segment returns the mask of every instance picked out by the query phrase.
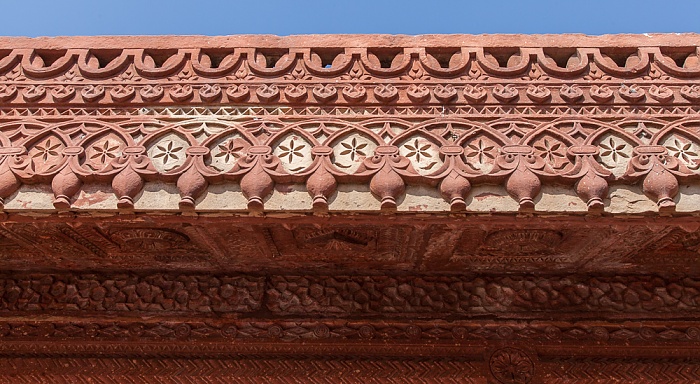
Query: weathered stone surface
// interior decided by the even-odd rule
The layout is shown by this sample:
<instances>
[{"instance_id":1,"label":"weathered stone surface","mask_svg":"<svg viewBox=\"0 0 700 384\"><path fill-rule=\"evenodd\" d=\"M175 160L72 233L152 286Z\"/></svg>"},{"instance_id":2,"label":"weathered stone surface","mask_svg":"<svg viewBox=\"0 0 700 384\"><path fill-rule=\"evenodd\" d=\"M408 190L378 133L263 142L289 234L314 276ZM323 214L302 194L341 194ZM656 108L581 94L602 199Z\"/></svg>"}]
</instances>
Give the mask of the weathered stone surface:
<instances>
[{"instance_id":1,"label":"weathered stone surface","mask_svg":"<svg viewBox=\"0 0 700 384\"><path fill-rule=\"evenodd\" d=\"M0 298L0 382L132 382L176 380L182 382L477 382L481 383L596 382L697 382L700 297L700 36L685 34L632 36L543 35L447 36L305 36L0 38Z\"/></svg>"}]
</instances>

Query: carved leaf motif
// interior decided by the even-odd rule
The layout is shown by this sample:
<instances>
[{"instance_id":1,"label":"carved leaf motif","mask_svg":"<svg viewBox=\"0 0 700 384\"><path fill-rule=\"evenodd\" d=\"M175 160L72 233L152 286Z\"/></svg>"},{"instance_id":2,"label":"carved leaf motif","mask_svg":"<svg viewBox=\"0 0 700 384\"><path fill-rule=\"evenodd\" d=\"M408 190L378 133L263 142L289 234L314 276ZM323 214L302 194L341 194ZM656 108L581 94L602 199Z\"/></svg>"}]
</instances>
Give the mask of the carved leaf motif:
<instances>
[{"instance_id":1,"label":"carved leaf motif","mask_svg":"<svg viewBox=\"0 0 700 384\"><path fill-rule=\"evenodd\" d=\"M105 88L101 85L89 85L81 90L81 95L83 99L88 102L93 102L97 101L103 97L105 93Z\"/></svg>"},{"instance_id":2,"label":"carved leaf motif","mask_svg":"<svg viewBox=\"0 0 700 384\"><path fill-rule=\"evenodd\" d=\"M209 102L214 101L221 97L222 91L221 87L216 84L213 85L209 84L205 84L200 88L198 92L202 100Z\"/></svg>"},{"instance_id":3,"label":"carved leaf motif","mask_svg":"<svg viewBox=\"0 0 700 384\"><path fill-rule=\"evenodd\" d=\"M502 102L510 102L514 101L518 98L519 94L517 90L514 85L510 84L504 86L499 84L494 87L492 92L495 98Z\"/></svg>"},{"instance_id":4,"label":"carved leaf motif","mask_svg":"<svg viewBox=\"0 0 700 384\"><path fill-rule=\"evenodd\" d=\"M596 85L593 85L590 90L590 94L593 99L599 102L604 103L611 101L613 99L614 95L613 91L609 87L605 85L600 86Z\"/></svg>"},{"instance_id":5,"label":"carved leaf motif","mask_svg":"<svg viewBox=\"0 0 700 384\"><path fill-rule=\"evenodd\" d=\"M530 85L526 91L526 95L533 101L538 103L542 103L550 99L551 95L551 91L547 88L541 85Z\"/></svg>"},{"instance_id":6,"label":"carved leaf motif","mask_svg":"<svg viewBox=\"0 0 700 384\"><path fill-rule=\"evenodd\" d=\"M135 96L135 88L130 85L118 85L110 90L110 95L114 101L119 102L123 102L129 100Z\"/></svg>"},{"instance_id":7,"label":"carved leaf motif","mask_svg":"<svg viewBox=\"0 0 700 384\"><path fill-rule=\"evenodd\" d=\"M374 87L374 94L376 98L380 101L385 102L390 102L398 97L398 89L394 86L390 84L382 84Z\"/></svg>"},{"instance_id":8,"label":"carved leaf motif","mask_svg":"<svg viewBox=\"0 0 700 384\"><path fill-rule=\"evenodd\" d=\"M449 84L445 85L437 85L434 90L434 94L436 98L440 101L445 103L449 102L453 100L457 97L457 91L452 85Z\"/></svg>"},{"instance_id":9,"label":"carved leaf motif","mask_svg":"<svg viewBox=\"0 0 700 384\"><path fill-rule=\"evenodd\" d=\"M164 94L164 88L159 85L152 86L154 85L147 85L142 88L139 93L144 101L152 102L150 101L156 101L162 98Z\"/></svg>"},{"instance_id":10,"label":"carved leaf motif","mask_svg":"<svg viewBox=\"0 0 700 384\"><path fill-rule=\"evenodd\" d=\"M478 86L466 85L463 91L464 96L467 100L473 103L477 103L482 101L486 99L487 95L486 91L482 86Z\"/></svg>"},{"instance_id":11,"label":"carved leaf motif","mask_svg":"<svg viewBox=\"0 0 700 384\"><path fill-rule=\"evenodd\" d=\"M681 88L680 92L683 97L691 101L695 102L700 101L700 85L696 85L688 86L690 85L686 85Z\"/></svg>"},{"instance_id":12,"label":"carved leaf motif","mask_svg":"<svg viewBox=\"0 0 700 384\"><path fill-rule=\"evenodd\" d=\"M338 92L336 87L328 84L324 85L319 84L313 88L312 92L314 96L318 101L323 103L328 102L336 98Z\"/></svg>"},{"instance_id":13,"label":"carved leaf motif","mask_svg":"<svg viewBox=\"0 0 700 384\"><path fill-rule=\"evenodd\" d=\"M75 95L76 91L74 87L70 85L61 85L54 87L51 91L51 95L56 102L65 102L71 100Z\"/></svg>"},{"instance_id":14,"label":"carved leaf motif","mask_svg":"<svg viewBox=\"0 0 700 384\"><path fill-rule=\"evenodd\" d=\"M566 101L571 103L576 102L582 99L584 95L580 87L576 85L563 85L560 89L560 96Z\"/></svg>"},{"instance_id":15,"label":"carved leaf motif","mask_svg":"<svg viewBox=\"0 0 700 384\"><path fill-rule=\"evenodd\" d=\"M353 102L357 102L363 100L366 96L366 90L364 86L357 84L352 85L347 85L343 88L342 93L345 98L349 101Z\"/></svg>"},{"instance_id":16,"label":"carved leaf motif","mask_svg":"<svg viewBox=\"0 0 700 384\"><path fill-rule=\"evenodd\" d=\"M619 91L620 96L624 99L631 102L637 102L643 100L645 97L645 93L643 89L634 84L630 86L624 84L620 86Z\"/></svg>"},{"instance_id":17,"label":"carved leaf motif","mask_svg":"<svg viewBox=\"0 0 700 384\"><path fill-rule=\"evenodd\" d=\"M0 85L0 102L5 102L9 101L15 97L18 91L17 87L14 85L6 85L2 84L4 85Z\"/></svg>"},{"instance_id":18,"label":"carved leaf motif","mask_svg":"<svg viewBox=\"0 0 700 384\"><path fill-rule=\"evenodd\" d=\"M412 101L417 103L422 102L428 99L430 95L430 90L424 85L420 84L411 84L407 89L407 95Z\"/></svg>"},{"instance_id":19,"label":"carved leaf motif","mask_svg":"<svg viewBox=\"0 0 700 384\"><path fill-rule=\"evenodd\" d=\"M226 90L226 94L231 101L238 102L244 101L248 99L250 95L249 88L245 85L230 85Z\"/></svg>"},{"instance_id":20,"label":"carved leaf motif","mask_svg":"<svg viewBox=\"0 0 700 384\"><path fill-rule=\"evenodd\" d=\"M32 102L37 101L42 98L46 95L46 87L39 85L32 85L24 90L23 97L27 102Z\"/></svg>"},{"instance_id":21,"label":"carved leaf motif","mask_svg":"<svg viewBox=\"0 0 700 384\"><path fill-rule=\"evenodd\" d=\"M193 96L194 92L192 86L188 84L184 85L179 84L172 87L169 92L171 98L175 101L181 102L188 100Z\"/></svg>"}]
</instances>

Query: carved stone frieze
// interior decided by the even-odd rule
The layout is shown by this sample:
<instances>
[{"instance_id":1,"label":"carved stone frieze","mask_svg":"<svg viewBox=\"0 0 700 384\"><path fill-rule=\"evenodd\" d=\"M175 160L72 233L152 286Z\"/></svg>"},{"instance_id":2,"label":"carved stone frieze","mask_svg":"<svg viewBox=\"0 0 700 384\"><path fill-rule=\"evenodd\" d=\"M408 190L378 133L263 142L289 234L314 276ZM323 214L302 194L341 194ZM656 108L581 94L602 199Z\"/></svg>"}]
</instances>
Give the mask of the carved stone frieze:
<instances>
[{"instance_id":1,"label":"carved stone frieze","mask_svg":"<svg viewBox=\"0 0 700 384\"><path fill-rule=\"evenodd\" d=\"M700 224L700 36L690 34L635 36L314 36L0 38L0 190L0 382L465 382L511 384L558 382L697 382L700 378Z\"/></svg>"}]
</instances>

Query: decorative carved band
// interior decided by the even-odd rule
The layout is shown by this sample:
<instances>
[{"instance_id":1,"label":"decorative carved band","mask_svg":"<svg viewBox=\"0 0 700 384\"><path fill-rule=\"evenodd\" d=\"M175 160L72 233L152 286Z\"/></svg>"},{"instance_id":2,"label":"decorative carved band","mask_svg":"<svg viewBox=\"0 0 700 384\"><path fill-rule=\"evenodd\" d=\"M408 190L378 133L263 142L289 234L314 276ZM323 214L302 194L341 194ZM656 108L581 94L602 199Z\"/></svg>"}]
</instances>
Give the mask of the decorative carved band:
<instances>
[{"instance_id":1,"label":"decorative carved band","mask_svg":"<svg viewBox=\"0 0 700 384\"><path fill-rule=\"evenodd\" d=\"M179 119L133 117L125 121L79 117L63 122L47 122L30 118L0 123L0 198L7 199L23 184L51 183L57 209L68 209L84 183L111 182L119 208L131 208L145 181L158 180L176 183L181 195L180 209L192 209L209 185L226 181L239 183L251 211L262 211L265 200L276 184L305 184L316 211L325 211L339 183L367 183L383 209L394 209L408 184L420 184L437 189L456 212L465 209L465 200L472 186L479 184L502 184L523 209L531 209L543 183L570 185L590 209L603 209L609 185L641 183L643 191L663 209L674 209L679 183L700 179L700 120L694 117L665 121L639 117L613 121L588 118L561 118L545 121L523 118L474 120L455 117L442 117L431 119L363 118L355 116L344 119L320 117L301 120L266 117L232 121L215 118Z\"/></svg>"},{"instance_id":2,"label":"decorative carved band","mask_svg":"<svg viewBox=\"0 0 700 384\"><path fill-rule=\"evenodd\" d=\"M700 312L700 281L690 278L674 279L646 276L587 277L574 275L561 277L508 276L448 277L424 276L402 277L380 276L272 276L265 278L242 275L175 275L161 274L145 276L126 274L93 275L61 274L14 274L0 279L0 313L58 313L62 311L119 313L142 313L165 314L174 312L199 314L256 313L263 309L273 316L304 316L323 317L391 315L395 318L444 318L448 316L478 316L484 314L516 315L520 318L543 313L565 317L570 313L610 318L625 314L624 318L655 318L673 314L686 314Z\"/></svg>"},{"instance_id":3,"label":"decorative carved band","mask_svg":"<svg viewBox=\"0 0 700 384\"><path fill-rule=\"evenodd\" d=\"M264 46L253 48L234 46L211 48L156 48L102 49L96 48L10 49L2 52L0 58L0 101L9 105L74 104L86 105L153 104L333 104L345 105L396 104L478 104L691 104L700 100L700 61L697 49L662 46L632 47L625 49L568 46L518 47L461 46L460 39L453 39L454 45L444 40L439 47L415 45L399 47L280 47Z\"/></svg>"}]
</instances>

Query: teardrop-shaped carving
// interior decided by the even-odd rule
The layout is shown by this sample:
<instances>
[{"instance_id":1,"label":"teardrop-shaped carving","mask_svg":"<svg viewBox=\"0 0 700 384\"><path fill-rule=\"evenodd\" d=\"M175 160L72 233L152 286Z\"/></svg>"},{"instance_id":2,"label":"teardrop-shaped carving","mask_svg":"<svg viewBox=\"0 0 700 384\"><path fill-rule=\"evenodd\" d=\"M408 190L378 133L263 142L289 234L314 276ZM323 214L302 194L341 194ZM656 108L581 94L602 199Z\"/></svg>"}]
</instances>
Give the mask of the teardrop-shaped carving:
<instances>
[{"instance_id":1,"label":"teardrop-shaped carving","mask_svg":"<svg viewBox=\"0 0 700 384\"><path fill-rule=\"evenodd\" d=\"M53 202L54 207L58 209L69 209L71 204L71 199L80 189L82 185L82 181L77 176L70 166L66 166L52 179L52 188L55 198Z\"/></svg>"},{"instance_id":2,"label":"teardrop-shaped carving","mask_svg":"<svg viewBox=\"0 0 700 384\"><path fill-rule=\"evenodd\" d=\"M268 173L262 167L258 161L252 168L252 169L243 176L240 183L242 192L248 200L248 210L254 213L259 213L263 211L264 207L264 201L263 199L271 193L274 187L274 182Z\"/></svg>"},{"instance_id":3,"label":"teardrop-shaped carving","mask_svg":"<svg viewBox=\"0 0 700 384\"><path fill-rule=\"evenodd\" d=\"M196 167L197 166L191 166L177 179L177 186L181 196L179 206L181 210L190 210L195 208L195 200L205 192L208 186L208 182L206 180Z\"/></svg>"},{"instance_id":4,"label":"teardrop-shaped carving","mask_svg":"<svg viewBox=\"0 0 700 384\"><path fill-rule=\"evenodd\" d=\"M466 210L466 205L465 198L471 188L469 181L463 176L454 170L452 170L448 175L444 177L440 184L439 188L443 198L450 203L450 207L453 212Z\"/></svg>"},{"instance_id":5,"label":"teardrop-shaped carving","mask_svg":"<svg viewBox=\"0 0 700 384\"><path fill-rule=\"evenodd\" d=\"M21 183L19 179L11 169L8 163L9 159L5 159L0 165L0 208L4 208L5 199L12 195L21 185Z\"/></svg>"},{"instance_id":6,"label":"teardrop-shaped carving","mask_svg":"<svg viewBox=\"0 0 700 384\"><path fill-rule=\"evenodd\" d=\"M589 170L576 184L575 188L577 193L586 203L590 211L591 210L602 210L604 207L603 199L608 195L608 182L600 176L596 174L593 170Z\"/></svg>"},{"instance_id":7,"label":"teardrop-shaped carving","mask_svg":"<svg viewBox=\"0 0 700 384\"><path fill-rule=\"evenodd\" d=\"M370 191L381 199L381 210L391 210L396 209L397 204L396 199L405 192L405 184L402 178L388 165L384 165L372 178L370 182Z\"/></svg>"},{"instance_id":8,"label":"teardrop-shaped carving","mask_svg":"<svg viewBox=\"0 0 700 384\"><path fill-rule=\"evenodd\" d=\"M337 186L337 182L331 173L327 170L325 166L322 165L317 168L307 180L306 185L308 193L310 194L313 200L313 210L318 213L325 213L328 209L328 199L336 190ZM331 151L329 147L327 151Z\"/></svg>"},{"instance_id":9,"label":"teardrop-shaped carving","mask_svg":"<svg viewBox=\"0 0 700 384\"><path fill-rule=\"evenodd\" d=\"M134 205L134 199L139 192L143 189L144 182L141 176L133 170L130 166L126 166L116 175L112 181L112 187L119 200L116 206L120 209L131 209Z\"/></svg>"}]
</instances>

